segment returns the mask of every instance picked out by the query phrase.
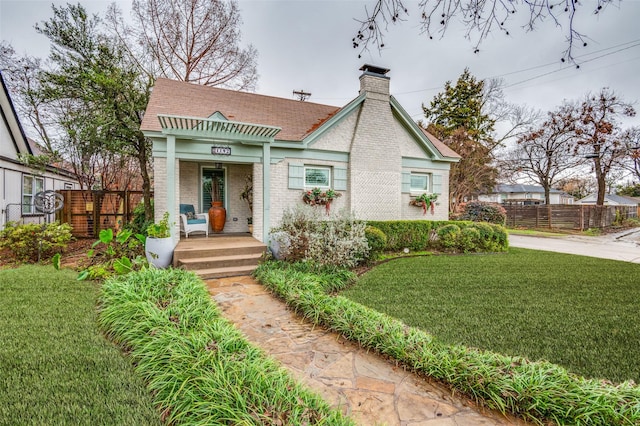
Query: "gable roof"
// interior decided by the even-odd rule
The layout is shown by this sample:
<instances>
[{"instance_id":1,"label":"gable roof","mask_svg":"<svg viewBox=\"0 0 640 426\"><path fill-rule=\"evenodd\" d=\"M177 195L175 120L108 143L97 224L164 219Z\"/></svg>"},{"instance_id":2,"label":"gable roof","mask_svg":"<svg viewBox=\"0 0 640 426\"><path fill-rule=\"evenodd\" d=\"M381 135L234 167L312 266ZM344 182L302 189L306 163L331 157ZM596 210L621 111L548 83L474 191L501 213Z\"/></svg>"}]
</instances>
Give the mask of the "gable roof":
<instances>
[{"instance_id":1,"label":"gable roof","mask_svg":"<svg viewBox=\"0 0 640 426\"><path fill-rule=\"evenodd\" d=\"M7 86L1 71L0 72L0 82L3 90L0 93L0 113L5 124L9 131L16 153L33 154L24 131L18 117Z\"/></svg>"},{"instance_id":2,"label":"gable roof","mask_svg":"<svg viewBox=\"0 0 640 426\"><path fill-rule=\"evenodd\" d=\"M425 129L419 126L420 129L431 142L437 150L441 153L443 157L457 158L461 158L461 156L429 132Z\"/></svg>"},{"instance_id":3,"label":"gable roof","mask_svg":"<svg viewBox=\"0 0 640 426\"><path fill-rule=\"evenodd\" d=\"M341 109L337 107L250 93L210 87L162 78L158 78L153 89L141 127L142 131L162 131L157 115L162 114L196 117L209 117L216 113L220 113L230 121L235 121L281 127L282 129L278 135L278 140L300 141Z\"/></svg>"},{"instance_id":4,"label":"gable roof","mask_svg":"<svg viewBox=\"0 0 640 426\"><path fill-rule=\"evenodd\" d=\"M365 97L361 95L343 107L338 107L314 103L217 88L162 78L157 78L141 126L141 131L162 132L162 127L157 117L162 114L175 116L224 118L234 121L280 127L277 139L283 141L303 141L341 111L351 108ZM460 159L459 155L442 142L422 128L423 133L436 150L445 158Z\"/></svg>"}]
</instances>

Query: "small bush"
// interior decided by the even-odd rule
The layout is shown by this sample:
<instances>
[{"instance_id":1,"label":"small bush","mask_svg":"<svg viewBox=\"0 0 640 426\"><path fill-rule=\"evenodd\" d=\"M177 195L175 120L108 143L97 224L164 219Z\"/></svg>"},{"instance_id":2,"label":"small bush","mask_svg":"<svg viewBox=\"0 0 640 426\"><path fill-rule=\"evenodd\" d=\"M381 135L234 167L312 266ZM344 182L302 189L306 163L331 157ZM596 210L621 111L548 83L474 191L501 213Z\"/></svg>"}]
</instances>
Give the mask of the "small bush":
<instances>
[{"instance_id":1,"label":"small bush","mask_svg":"<svg viewBox=\"0 0 640 426\"><path fill-rule=\"evenodd\" d=\"M467 220L477 222L488 222L490 223L504 225L506 221L506 211L500 204L478 201L472 201L462 205L460 213L454 215L456 220Z\"/></svg>"},{"instance_id":2,"label":"small bush","mask_svg":"<svg viewBox=\"0 0 640 426\"><path fill-rule=\"evenodd\" d=\"M141 234L146 235L146 231L149 225L153 224L154 220L152 214L152 219L148 220L145 217L144 205L141 201L133 210L133 215L132 219L129 223L125 224L124 229L128 229L134 234ZM154 207L153 200L151 200L152 208Z\"/></svg>"},{"instance_id":3,"label":"small bush","mask_svg":"<svg viewBox=\"0 0 640 426\"><path fill-rule=\"evenodd\" d=\"M383 231L378 228L371 226L367 226L365 229L365 234L370 251L369 255L372 257L377 254L381 253L386 249L387 241L387 236Z\"/></svg>"},{"instance_id":4,"label":"small bush","mask_svg":"<svg viewBox=\"0 0 640 426\"><path fill-rule=\"evenodd\" d=\"M354 267L368 256L369 249L365 235L366 223L356 220L345 211L341 211L328 217L324 216L311 206L299 206L293 210L289 209L284 213L281 226L275 229L271 236L278 242L281 250L280 257L289 261L309 261L324 265L328 265L344 267Z\"/></svg>"},{"instance_id":5,"label":"small bush","mask_svg":"<svg viewBox=\"0 0 640 426\"><path fill-rule=\"evenodd\" d=\"M454 224L451 224L440 227L437 231L438 241L441 248L445 250L450 250L455 249L458 245L458 236L460 233L460 227Z\"/></svg>"},{"instance_id":6,"label":"small bush","mask_svg":"<svg viewBox=\"0 0 640 426\"><path fill-rule=\"evenodd\" d=\"M481 235L478 229L474 227L467 227L460 230L456 237L456 249L461 252L466 253L478 251L481 246Z\"/></svg>"},{"instance_id":7,"label":"small bush","mask_svg":"<svg viewBox=\"0 0 640 426\"><path fill-rule=\"evenodd\" d=\"M9 251L17 261L35 263L42 259L48 259L56 253L64 250L73 238L70 225L56 222L48 224L18 224L10 221L0 233L0 248L8 249Z\"/></svg>"}]
</instances>

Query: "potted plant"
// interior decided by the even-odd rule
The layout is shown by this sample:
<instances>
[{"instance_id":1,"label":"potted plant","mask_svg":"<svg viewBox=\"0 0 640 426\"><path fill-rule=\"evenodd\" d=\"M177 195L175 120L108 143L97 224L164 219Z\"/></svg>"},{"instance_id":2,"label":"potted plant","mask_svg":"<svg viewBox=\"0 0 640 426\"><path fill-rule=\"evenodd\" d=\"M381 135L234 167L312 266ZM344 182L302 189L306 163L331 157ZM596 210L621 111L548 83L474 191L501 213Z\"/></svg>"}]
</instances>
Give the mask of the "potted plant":
<instances>
[{"instance_id":1,"label":"potted plant","mask_svg":"<svg viewBox=\"0 0 640 426\"><path fill-rule=\"evenodd\" d=\"M240 199L246 201L249 207L250 212L251 216L247 218L248 227L250 233L253 233L253 219L252 215L253 207L253 188L252 175L249 174L245 176L245 184L243 189L240 194Z\"/></svg>"},{"instance_id":2,"label":"potted plant","mask_svg":"<svg viewBox=\"0 0 640 426\"><path fill-rule=\"evenodd\" d=\"M328 189L324 191L317 187L303 192L303 200L306 204L313 205L324 205L326 210L327 216L330 212L330 206L333 200L341 196L342 194L337 192L332 189Z\"/></svg>"},{"instance_id":3,"label":"potted plant","mask_svg":"<svg viewBox=\"0 0 640 426\"><path fill-rule=\"evenodd\" d=\"M147 228L147 235L145 243L145 254L149 263L158 268L166 268L171 264L172 260L174 247L169 221L169 213L165 212L162 219L159 222L150 224Z\"/></svg>"},{"instance_id":4,"label":"potted plant","mask_svg":"<svg viewBox=\"0 0 640 426\"><path fill-rule=\"evenodd\" d=\"M210 189L212 205L208 212L209 216L209 221L211 225L213 232L219 233L223 231L226 220L226 210L223 206L222 197L222 180L218 177L212 176L210 184Z\"/></svg>"},{"instance_id":5,"label":"potted plant","mask_svg":"<svg viewBox=\"0 0 640 426\"><path fill-rule=\"evenodd\" d=\"M429 207L432 215L434 214L435 208L435 203L437 199L437 194L431 194L423 193L422 195L418 196L414 199L410 200L409 204L418 207L422 207L423 211L423 215L426 215L427 209Z\"/></svg>"}]
</instances>

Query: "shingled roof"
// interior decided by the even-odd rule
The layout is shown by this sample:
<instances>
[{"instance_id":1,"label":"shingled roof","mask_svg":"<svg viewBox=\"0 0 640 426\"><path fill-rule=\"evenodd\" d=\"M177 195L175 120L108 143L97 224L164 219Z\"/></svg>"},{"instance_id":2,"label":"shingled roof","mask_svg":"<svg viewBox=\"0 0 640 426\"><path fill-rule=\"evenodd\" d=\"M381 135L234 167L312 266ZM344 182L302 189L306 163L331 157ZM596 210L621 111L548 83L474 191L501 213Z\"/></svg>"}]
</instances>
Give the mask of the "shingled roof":
<instances>
[{"instance_id":1,"label":"shingled roof","mask_svg":"<svg viewBox=\"0 0 640 426\"><path fill-rule=\"evenodd\" d=\"M332 106L243 92L205 86L162 78L158 78L153 89L141 127L142 131L163 131L158 118L158 114L207 118L219 111L227 120L280 127L282 129L277 136L277 140L290 141L301 141L337 113L341 108ZM460 158L460 156L431 134L422 130L443 157Z\"/></svg>"},{"instance_id":2,"label":"shingled roof","mask_svg":"<svg viewBox=\"0 0 640 426\"><path fill-rule=\"evenodd\" d=\"M336 107L244 92L222 89L159 78L154 86L141 127L142 131L162 131L157 115L162 114L196 117L209 117L217 112L221 113L227 120L281 127L277 140L300 141L341 109Z\"/></svg>"}]
</instances>

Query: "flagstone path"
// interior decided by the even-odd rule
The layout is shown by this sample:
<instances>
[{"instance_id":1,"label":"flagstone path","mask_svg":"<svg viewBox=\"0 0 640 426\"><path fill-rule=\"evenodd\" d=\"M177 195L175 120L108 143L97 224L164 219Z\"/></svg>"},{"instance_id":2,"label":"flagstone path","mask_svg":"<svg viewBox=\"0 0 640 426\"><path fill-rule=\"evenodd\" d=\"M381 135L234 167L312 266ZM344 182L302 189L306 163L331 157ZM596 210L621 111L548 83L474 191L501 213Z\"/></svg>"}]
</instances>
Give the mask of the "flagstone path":
<instances>
[{"instance_id":1,"label":"flagstone path","mask_svg":"<svg viewBox=\"0 0 640 426\"><path fill-rule=\"evenodd\" d=\"M242 331L248 339L276 359L296 378L321 395L335 407L339 407L360 425L437 426L527 425L524 421L480 408L471 401L452 394L447 388L430 382L348 341L336 334L309 324L288 309L284 303L273 296L252 278L247 276L210 280L206 281L209 290L226 317Z\"/></svg>"}]
</instances>

